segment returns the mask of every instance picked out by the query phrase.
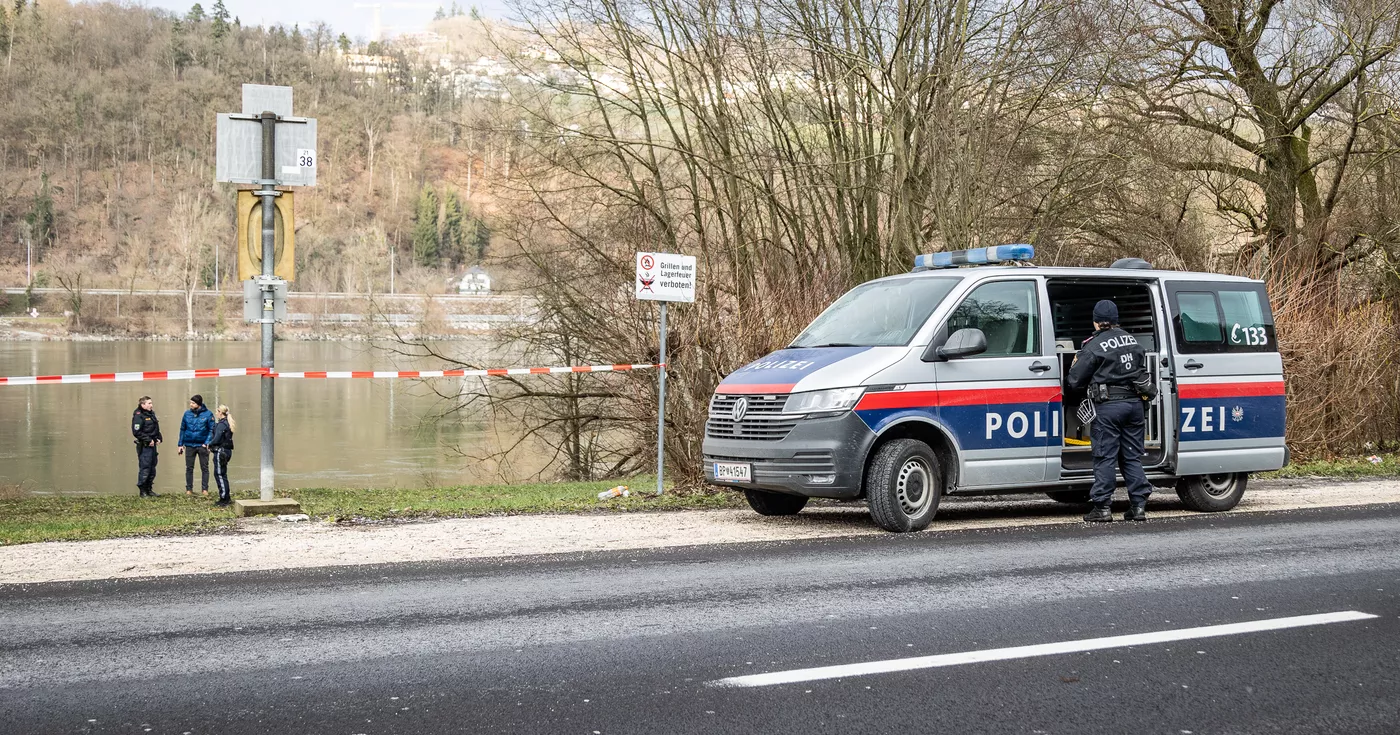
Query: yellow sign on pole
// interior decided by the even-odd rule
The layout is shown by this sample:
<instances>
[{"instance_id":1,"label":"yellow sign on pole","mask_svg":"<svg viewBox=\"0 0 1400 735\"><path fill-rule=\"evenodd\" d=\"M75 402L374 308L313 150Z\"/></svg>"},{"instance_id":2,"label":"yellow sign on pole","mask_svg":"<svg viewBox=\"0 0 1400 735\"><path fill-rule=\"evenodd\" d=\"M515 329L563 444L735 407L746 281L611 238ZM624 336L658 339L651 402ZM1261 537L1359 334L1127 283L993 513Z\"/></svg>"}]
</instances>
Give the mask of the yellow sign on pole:
<instances>
[{"instance_id":1,"label":"yellow sign on pole","mask_svg":"<svg viewBox=\"0 0 1400 735\"><path fill-rule=\"evenodd\" d=\"M262 210L261 199L250 190L240 190L237 194L237 248L239 280L250 280L262 274ZM274 272L276 276L289 282L294 281L294 196L292 192L281 192L281 196L277 197L274 218L275 247Z\"/></svg>"}]
</instances>

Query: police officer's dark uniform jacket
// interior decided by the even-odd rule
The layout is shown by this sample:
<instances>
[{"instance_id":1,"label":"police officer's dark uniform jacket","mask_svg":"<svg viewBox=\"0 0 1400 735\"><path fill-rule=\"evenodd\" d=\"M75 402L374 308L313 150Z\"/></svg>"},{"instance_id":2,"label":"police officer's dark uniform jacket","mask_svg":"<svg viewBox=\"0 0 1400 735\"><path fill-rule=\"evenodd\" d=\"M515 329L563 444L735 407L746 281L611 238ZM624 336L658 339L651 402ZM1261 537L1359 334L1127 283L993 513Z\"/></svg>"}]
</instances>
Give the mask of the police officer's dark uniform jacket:
<instances>
[{"instance_id":1,"label":"police officer's dark uniform jacket","mask_svg":"<svg viewBox=\"0 0 1400 735\"><path fill-rule=\"evenodd\" d=\"M137 485L142 496L153 495L152 487L155 479L158 457L156 443L163 441L157 417L153 411L145 410L138 406L132 417L132 433L136 447L139 467Z\"/></svg>"},{"instance_id":2,"label":"police officer's dark uniform jacket","mask_svg":"<svg viewBox=\"0 0 1400 735\"><path fill-rule=\"evenodd\" d=\"M231 502L230 489L227 476L227 465L231 459L234 447L233 432L229 424L229 419L224 417L215 422L209 445L209 449L213 465L214 479L219 495L219 503L225 505Z\"/></svg>"},{"instance_id":3,"label":"police officer's dark uniform jacket","mask_svg":"<svg viewBox=\"0 0 1400 735\"><path fill-rule=\"evenodd\" d=\"M1106 508L1111 500L1116 481L1116 470L1120 467L1129 492L1132 507L1127 517L1139 515L1152 489L1142 466L1145 439L1144 398L1155 397L1156 389L1145 351L1134 336L1115 326L1098 331L1084 342L1068 375L1067 384L1074 389L1083 388L1094 403L1096 415L1090 427L1094 461L1094 481L1090 500L1098 507ZM1100 301L1094 308L1094 322L1116 324L1118 317L1117 306L1110 301Z\"/></svg>"}]
</instances>

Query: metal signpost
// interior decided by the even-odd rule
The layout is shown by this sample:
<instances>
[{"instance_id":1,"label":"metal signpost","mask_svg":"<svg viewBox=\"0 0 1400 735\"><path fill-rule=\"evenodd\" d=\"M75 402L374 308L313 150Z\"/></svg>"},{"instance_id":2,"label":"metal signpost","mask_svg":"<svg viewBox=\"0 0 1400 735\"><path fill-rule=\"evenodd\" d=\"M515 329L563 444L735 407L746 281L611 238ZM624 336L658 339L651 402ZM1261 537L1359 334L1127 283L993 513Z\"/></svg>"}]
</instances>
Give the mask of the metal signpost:
<instances>
[{"instance_id":1,"label":"metal signpost","mask_svg":"<svg viewBox=\"0 0 1400 735\"><path fill-rule=\"evenodd\" d=\"M259 185L253 194L261 201L261 273L245 283L245 319L261 323L261 368L274 369L274 324L278 317L285 318L286 281L275 275L285 267L277 262L276 235L278 186L314 186L316 181L316 119L292 117L292 87L244 84L242 114L217 114L216 181ZM261 443L260 498L265 502L273 500L275 480L274 454L275 396L273 378L264 375L261 382ZM282 224L287 233L293 230L293 222L287 221Z\"/></svg>"},{"instance_id":2,"label":"metal signpost","mask_svg":"<svg viewBox=\"0 0 1400 735\"><path fill-rule=\"evenodd\" d=\"M660 301L659 332L659 379L657 453L657 495L664 493L664 440L667 361L667 302L694 303L696 280L696 257L663 253L648 253L638 252L636 256L636 272L635 295L638 300Z\"/></svg>"}]
</instances>

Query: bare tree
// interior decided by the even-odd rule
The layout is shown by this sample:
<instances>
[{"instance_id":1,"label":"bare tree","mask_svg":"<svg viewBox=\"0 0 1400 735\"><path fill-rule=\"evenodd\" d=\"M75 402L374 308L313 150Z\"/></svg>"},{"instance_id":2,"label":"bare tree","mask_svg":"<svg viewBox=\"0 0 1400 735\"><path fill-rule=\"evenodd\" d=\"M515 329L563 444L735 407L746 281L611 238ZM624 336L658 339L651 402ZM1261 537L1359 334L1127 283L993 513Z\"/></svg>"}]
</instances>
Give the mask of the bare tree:
<instances>
[{"instance_id":1,"label":"bare tree","mask_svg":"<svg viewBox=\"0 0 1400 735\"><path fill-rule=\"evenodd\" d=\"M88 259L68 253L60 253L50 258L46 266L65 295L64 302L72 320L71 327L76 331L83 331L82 311L84 304L85 280L89 283L92 264Z\"/></svg>"},{"instance_id":2,"label":"bare tree","mask_svg":"<svg viewBox=\"0 0 1400 735\"><path fill-rule=\"evenodd\" d=\"M1137 0L1124 12L1114 10L1125 45L1139 50L1116 67L1115 75L1124 102L1148 123L1138 138L1154 156L1178 170L1198 173L1212 202L1246 237L1237 251L1242 267L1262 255L1277 273L1305 277L1317 270L1334 271L1373 254L1383 241L1372 223L1342 215L1356 204L1355 189L1373 184L1374 165L1395 153L1397 140L1382 122L1390 109L1383 90L1387 76L1393 84L1395 55L1400 48L1400 2L1389 0L1255 0L1240 3L1221 0Z\"/></svg>"},{"instance_id":3,"label":"bare tree","mask_svg":"<svg viewBox=\"0 0 1400 735\"><path fill-rule=\"evenodd\" d=\"M808 320L852 283L907 268L915 254L931 249L1033 237L1046 244L1082 236L1085 192L1114 188L1084 152L1086 134L1069 123L1091 105L1104 75L1086 73L1088 36L1064 32L1077 24L1073 3L928 2L821 3L760 1L756 6L719 5L691 0L544 2L519 8L531 23L528 43L536 53L514 55L518 77L531 82L511 89L515 135L506 156L515 173L506 184L512 217L500 234L518 246L513 263L539 298L542 318L516 336L526 344L607 361L655 357L655 310L631 298L632 261L635 250L687 251L700 259L702 291L695 305L673 316L671 432L667 452L694 476L709 394L723 374L789 340ZM627 416L575 409L558 386L523 387L571 457L582 456L574 416L628 435L627 450L645 458L651 377L638 377ZM504 55L519 47L510 37L499 45ZM552 68L538 62L539 51L558 62ZM627 458L619 451L598 466Z\"/></svg>"},{"instance_id":4,"label":"bare tree","mask_svg":"<svg viewBox=\"0 0 1400 735\"><path fill-rule=\"evenodd\" d=\"M213 216L204 197L198 193L180 192L176 197L167 220L169 254L166 263L167 278L178 286L183 293L186 319L186 336L195 335L193 314L195 293L199 286L202 267L208 255L210 236L214 228Z\"/></svg>"}]
</instances>

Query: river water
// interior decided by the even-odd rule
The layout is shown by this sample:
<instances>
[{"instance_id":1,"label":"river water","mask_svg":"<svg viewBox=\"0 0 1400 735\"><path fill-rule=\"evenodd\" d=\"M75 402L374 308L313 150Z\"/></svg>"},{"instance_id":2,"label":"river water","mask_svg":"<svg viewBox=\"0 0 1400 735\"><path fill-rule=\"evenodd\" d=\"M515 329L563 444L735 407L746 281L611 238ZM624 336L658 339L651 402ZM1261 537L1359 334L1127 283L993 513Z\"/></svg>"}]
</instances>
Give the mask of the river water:
<instances>
[{"instance_id":1,"label":"river water","mask_svg":"<svg viewBox=\"0 0 1400 735\"><path fill-rule=\"evenodd\" d=\"M481 456L515 438L510 427L496 426L485 416L430 420L446 406L434 391L455 392L463 379L433 381L352 379L348 380L280 380L276 382L276 470L278 487L419 487L519 480L540 472L541 452L525 452L508 467L461 456ZM140 396L152 395L165 442L161 445L156 492L183 491L184 458L175 454L180 420L190 395L200 393L210 408L227 403L238 426L229 474L233 489L257 489L259 482L259 377L147 382L0 386L0 486L19 485L28 493L134 494L137 467L129 420ZM0 342L0 375L14 376L258 366L260 346L255 342ZM277 342L277 367L286 371L443 369L441 365L396 356L371 344L350 342ZM449 353L494 366L511 366L487 342L449 342Z\"/></svg>"}]
</instances>

